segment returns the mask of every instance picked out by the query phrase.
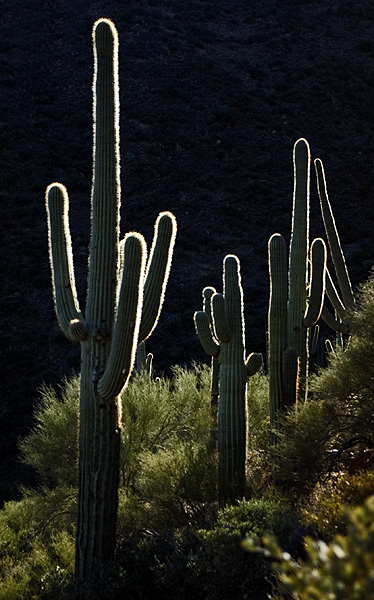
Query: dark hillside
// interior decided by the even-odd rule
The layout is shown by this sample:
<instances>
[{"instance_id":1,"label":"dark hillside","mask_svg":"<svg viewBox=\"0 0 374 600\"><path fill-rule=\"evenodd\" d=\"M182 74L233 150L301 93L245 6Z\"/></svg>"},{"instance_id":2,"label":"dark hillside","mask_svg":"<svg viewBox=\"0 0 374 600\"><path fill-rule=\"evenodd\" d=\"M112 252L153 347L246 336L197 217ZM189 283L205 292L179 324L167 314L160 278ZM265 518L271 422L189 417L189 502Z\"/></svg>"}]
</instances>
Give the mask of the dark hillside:
<instances>
[{"instance_id":1,"label":"dark hillside","mask_svg":"<svg viewBox=\"0 0 374 600\"><path fill-rule=\"evenodd\" d=\"M201 305L201 289L207 285L221 286L222 259L229 252L240 257L245 294L248 351L264 351L268 301L267 240L276 231L289 236L293 188L292 147L299 136L308 138L313 156L324 160L330 196L354 284L365 279L374 260L372 241L374 214L372 199L374 169L372 140L374 135L373 102L374 18L372 1L266 0L253 4L245 0L127 0L90 1L46 0L4 2L0 1L0 115L1 137L0 186L2 252L1 329L0 498L14 497L17 468L15 440L31 426L31 411L43 381L57 384L63 375L79 368L79 352L59 331L54 313L49 272L44 194L46 186L57 179L68 187L77 284L84 305L89 224L92 142L91 100L92 68L91 27L98 17L111 17L119 31L120 45L122 193L122 231L140 230L150 242L157 212L169 209L177 216L179 234L162 319L147 348L155 354L155 369L167 371L171 364L206 360L194 332L192 315ZM312 233L322 235L314 177L312 173Z\"/></svg>"}]
</instances>

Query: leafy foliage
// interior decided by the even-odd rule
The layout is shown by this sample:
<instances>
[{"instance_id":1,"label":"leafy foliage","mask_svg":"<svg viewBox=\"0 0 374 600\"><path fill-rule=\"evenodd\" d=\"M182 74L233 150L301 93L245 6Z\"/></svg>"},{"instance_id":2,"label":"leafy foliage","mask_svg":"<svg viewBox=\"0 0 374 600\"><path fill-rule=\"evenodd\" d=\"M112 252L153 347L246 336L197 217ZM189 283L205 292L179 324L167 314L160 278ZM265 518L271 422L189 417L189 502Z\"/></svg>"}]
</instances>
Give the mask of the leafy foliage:
<instances>
[{"instance_id":1,"label":"leafy foliage","mask_svg":"<svg viewBox=\"0 0 374 600\"><path fill-rule=\"evenodd\" d=\"M264 550L257 549L262 554L277 560L273 565L279 575L281 591L291 593L294 600L324 600L328 598L332 600L374 600L374 567L372 558L374 551L374 496L368 499L364 505L347 513L348 524L346 536L336 535L329 544L309 537L305 539L306 559L297 563L288 553L283 551L274 538L263 537ZM256 549L256 544L250 541L246 545L248 549Z\"/></svg>"},{"instance_id":2,"label":"leafy foliage","mask_svg":"<svg viewBox=\"0 0 374 600\"><path fill-rule=\"evenodd\" d=\"M128 590L134 590L132 598L141 599L149 597L165 600L174 599L177 591L178 598L185 599L192 597L203 600L211 600L242 599L245 593L249 599L266 599L266 590L271 586L265 580L271 576L270 561L262 556L249 556L243 551L242 542L246 535L262 535L266 532L278 535L284 544L293 552L300 546L302 530L293 511L286 505L276 502L257 500L244 500L234 507L228 507L219 511L217 520L211 527L202 529L188 526L174 531L162 534L148 531L125 539L118 552L118 563L122 570L123 585Z\"/></svg>"},{"instance_id":3,"label":"leafy foliage","mask_svg":"<svg viewBox=\"0 0 374 600\"><path fill-rule=\"evenodd\" d=\"M135 375L122 399L124 430L122 440L120 510L119 515L119 534L146 528L165 528L205 519L206 506L214 501L216 460L207 452L211 425L209 368L196 366L190 370L177 367L171 380L163 378L151 380L147 374ZM48 597L48 589L54 590L51 597L56 597L56 588L68 580L73 572L77 469L77 437L79 390L78 377L63 382L59 393L48 387L42 389L40 402L35 413L35 425L32 431L20 444L22 460L39 475L40 487L36 489L23 489L21 501L7 503L0 515L0 598L14 599Z\"/></svg>"},{"instance_id":4,"label":"leafy foliage","mask_svg":"<svg viewBox=\"0 0 374 600\"><path fill-rule=\"evenodd\" d=\"M60 397L52 387L43 386L41 390L41 398L34 412L35 424L30 434L18 443L23 462L36 471L43 485L53 488L61 484L77 486L77 440L79 385L79 378L75 377L68 379L64 379L60 388Z\"/></svg>"},{"instance_id":5,"label":"leafy foliage","mask_svg":"<svg viewBox=\"0 0 374 600\"><path fill-rule=\"evenodd\" d=\"M374 494L374 471L362 471L354 474L345 473L341 473L331 478L325 482L319 482L308 499L308 505L303 508L302 512L303 520L311 526L321 536L326 539L331 539L336 533L346 534L347 528L347 523L346 516L347 508L353 508L359 506L364 503L369 496Z\"/></svg>"},{"instance_id":6,"label":"leafy foliage","mask_svg":"<svg viewBox=\"0 0 374 600\"><path fill-rule=\"evenodd\" d=\"M332 472L342 470L358 471L363 468L370 469L374 464L374 374L372 357L374 353L374 276L361 286L357 306L350 316L352 335L348 343L344 348L338 347L329 356L329 365L310 378L310 391L308 401L291 409L283 420L280 430L280 443L277 449L279 470L278 476L286 482L292 480L309 487Z\"/></svg>"}]
</instances>

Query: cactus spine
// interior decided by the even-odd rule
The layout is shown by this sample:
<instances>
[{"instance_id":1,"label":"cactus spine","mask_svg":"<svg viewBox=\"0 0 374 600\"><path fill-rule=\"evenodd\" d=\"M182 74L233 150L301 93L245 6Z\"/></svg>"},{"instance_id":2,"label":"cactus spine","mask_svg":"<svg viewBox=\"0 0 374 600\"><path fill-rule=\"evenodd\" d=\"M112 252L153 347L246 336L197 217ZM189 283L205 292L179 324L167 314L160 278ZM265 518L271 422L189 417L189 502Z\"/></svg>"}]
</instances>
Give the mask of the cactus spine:
<instances>
[{"instance_id":1,"label":"cactus spine","mask_svg":"<svg viewBox=\"0 0 374 600\"><path fill-rule=\"evenodd\" d=\"M294 166L294 184L292 230L289 255L289 269L287 274L286 244L281 234L274 234L269 241L269 259L270 295L268 319L269 375L269 392L270 418L272 430L276 427L279 412L288 405L296 401L299 391L299 377L301 390L306 394L306 380L308 372L308 362L309 330L319 318L322 310L325 288L326 248L322 239L316 238L309 249L309 208L310 152L308 143L302 138L295 143L293 156ZM275 442L274 433L271 440Z\"/></svg>"},{"instance_id":2,"label":"cactus spine","mask_svg":"<svg viewBox=\"0 0 374 600\"><path fill-rule=\"evenodd\" d=\"M68 195L63 185L55 183L47 187L46 199L49 235L49 247L56 312L62 329L68 337L81 344L80 428L79 433L79 488L76 551L76 576L83 580L114 557L119 474L120 420L119 395L126 385L133 367L137 345L150 335L157 322L169 272L176 231L175 219L171 213L161 213L156 221L154 241L148 261L145 241L139 233L130 233L119 243L119 218L120 196L119 163L118 40L117 33L112 21L101 19L94 24L93 35L95 63L94 84L94 165L91 204L92 224L87 297L85 317L80 310L75 287L71 244L68 220Z\"/></svg>"},{"instance_id":3,"label":"cactus spine","mask_svg":"<svg viewBox=\"0 0 374 600\"><path fill-rule=\"evenodd\" d=\"M215 293L211 296L211 319L208 310L197 311L194 316L196 328L201 344L208 355L218 359L220 368L219 381L218 436L219 465L218 470L218 489L219 501L222 506L243 496L245 491L246 431L246 381L248 376L254 374L262 365L262 355L252 354L245 361L245 335L243 305L243 293L240 272L240 264L237 256L229 255L224 258L223 269L223 294Z\"/></svg>"}]
</instances>

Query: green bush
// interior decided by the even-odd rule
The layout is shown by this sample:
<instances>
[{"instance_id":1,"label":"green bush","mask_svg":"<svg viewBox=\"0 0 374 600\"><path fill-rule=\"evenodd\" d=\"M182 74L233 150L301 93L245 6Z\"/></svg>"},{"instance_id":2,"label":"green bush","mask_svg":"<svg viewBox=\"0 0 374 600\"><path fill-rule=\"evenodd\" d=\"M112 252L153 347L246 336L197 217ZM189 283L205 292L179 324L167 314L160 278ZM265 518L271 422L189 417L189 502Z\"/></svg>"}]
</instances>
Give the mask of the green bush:
<instances>
[{"instance_id":1,"label":"green bush","mask_svg":"<svg viewBox=\"0 0 374 600\"><path fill-rule=\"evenodd\" d=\"M346 513L348 523L346 536L336 535L329 544L309 537L305 538L305 546L306 556L305 560L297 562L286 552L282 548L274 538L263 537L263 548L259 548L257 544L250 540L246 544L247 549L254 550L267 557L277 559L272 565L279 575L279 589L282 594L291 594L295 600L359 600L374 600L374 495L368 499L364 505Z\"/></svg>"},{"instance_id":2,"label":"green bush","mask_svg":"<svg viewBox=\"0 0 374 600\"><path fill-rule=\"evenodd\" d=\"M373 467L374 426L374 275L360 289L357 306L350 316L352 335L344 349L337 347L329 356L329 365L310 378L308 399L305 403L292 407L281 422L279 434L280 441L276 450L277 478L288 486L292 481L308 490L331 473L342 471L356 472Z\"/></svg>"},{"instance_id":3,"label":"green bush","mask_svg":"<svg viewBox=\"0 0 374 600\"><path fill-rule=\"evenodd\" d=\"M318 483L312 493L307 506L302 511L303 520L317 531L319 535L327 539L331 539L336 533L345 534L347 530L347 522L346 518L347 508L352 509L364 503L369 496L374 495L374 471L361 471L357 474L341 473L325 482Z\"/></svg>"},{"instance_id":4,"label":"green bush","mask_svg":"<svg viewBox=\"0 0 374 600\"><path fill-rule=\"evenodd\" d=\"M146 375L135 375L122 398L124 423L122 440L119 537L135 530L153 527L171 528L177 524L203 521L215 496L215 481L216 459L207 452L211 426L210 403L210 376L208 367L196 366L189 370L176 367L171 381L164 378L152 380ZM77 479L77 435L79 392L79 378L63 381L59 394L49 387L42 388L41 400L35 412L35 425L31 432L20 444L22 460L39 475L40 488L22 490L22 499L18 502L8 503L0 513L0 599L57 598L57 588L61 590L73 574Z\"/></svg>"},{"instance_id":5,"label":"green bush","mask_svg":"<svg viewBox=\"0 0 374 600\"><path fill-rule=\"evenodd\" d=\"M210 398L210 371L208 367L195 365L191 370L176 366L170 380L164 378L153 380L143 374L136 374L123 397L122 473L123 481L120 492L119 521L120 532L125 533L140 529L168 529L204 520L216 498L216 456L209 453L209 440L211 425Z\"/></svg>"},{"instance_id":6,"label":"green bush","mask_svg":"<svg viewBox=\"0 0 374 600\"><path fill-rule=\"evenodd\" d=\"M44 386L41 390L41 398L34 412L34 418L35 424L30 434L19 443L22 461L37 472L42 484L52 488L61 484L71 486L77 486L78 432L79 377L64 379L60 389L60 397L52 387Z\"/></svg>"},{"instance_id":7,"label":"green bush","mask_svg":"<svg viewBox=\"0 0 374 600\"><path fill-rule=\"evenodd\" d=\"M75 520L75 511L64 512L68 507L59 505L59 497L54 494L49 497L50 491L44 491L44 502L42 502L42 493L28 496L17 502L8 502L0 512L0 600L28 600L32 598L39 598L49 584L50 579L65 581L71 578L74 567L74 529L70 522ZM49 511L45 510L48 505Z\"/></svg>"},{"instance_id":8,"label":"green bush","mask_svg":"<svg viewBox=\"0 0 374 600\"><path fill-rule=\"evenodd\" d=\"M268 485L271 474L270 449L270 426L269 409L268 386L268 377L262 372L258 372L248 380L247 388L247 483L248 495L252 497L258 497L265 492Z\"/></svg>"},{"instance_id":9,"label":"green bush","mask_svg":"<svg viewBox=\"0 0 374 600\"><path fill-rule=\"evenodd\" d=\"M141 600L151 596L156 600L171 600L178 596L181 600L192 598L204 600L232 600L246 598L250 599L265 600L270 589L270 585L268 579L271 575L270 561L262 556L256 555L249 556L243 549L242 543L247 535L262 536L266 532L278 535L287 548L293 553L301 549L303 528L299 523L294 512L287 506L276 502L257 500L244 500L237 505L227 507L219 512L215 524L205 529L197 529L191 526L163 534L149 531L131 536L124 540L118 552L118 571L122 573L122 585L132 599Z\"/></svg>"}]
</instances>

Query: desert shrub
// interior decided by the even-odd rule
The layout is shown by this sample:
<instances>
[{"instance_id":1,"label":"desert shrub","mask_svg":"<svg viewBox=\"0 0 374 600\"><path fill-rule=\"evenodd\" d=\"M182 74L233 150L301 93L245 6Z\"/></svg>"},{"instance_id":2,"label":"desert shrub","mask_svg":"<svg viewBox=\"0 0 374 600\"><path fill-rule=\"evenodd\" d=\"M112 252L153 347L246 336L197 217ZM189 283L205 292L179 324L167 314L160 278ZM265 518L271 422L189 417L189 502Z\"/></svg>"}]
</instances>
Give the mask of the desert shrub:
<instances>
[{"instance_id":1,"label":"desert shrub","mask_svg":"<svg viewBox=\"0 0 374 600\"><path fill-rule=\"evenodd\" d=\"M362 505L369 496L374 495L374 471L361 471L357 474L341 473L336 475L325 482L318 482L310 497L307 506L303 508L302 513L303 520L317 531L319 535L326 539L331 539L336 533L346 534L347 528L347 521L346 516L348 508L352 509L357 506Z\"/></svg>"},{"instance_id":2,"label":"desert shrub","mask_svg":"<svg viewBox=\"0 0 374 600\"><path fill-rule=\"evenodd\" d=\"M363 468L368 469L374 462L374 364L372 358L374 354L374 280L373 275L360 289L357 306L350 316L352 335L344 349L338 347L330 353L328 367L320 370L310 378L308 401L290 409L283 419L280 428L280 442L276 451L279 468L278 476L286 482L298 482L305 487L310 487L332 472L347 471L356 472Z\"/></svg>"},{"instance_id":3,"label":"desert shrub","mask_svg":"<svg viewBox=\"0 0 374 600\"><path fill-rule=\"evenodd\" d=\"M180 367L174 367L171 379L165 378L150 379L145 373L135 373L128 387L122 397L122 419L123 423L121 457L122 482L125 487L134 486L135 482L142 460L142 454L149 452L154 454L161 450L165 450L175 440L192 440L197 442L206 443L206 437L209 432L210 424L209 402L210 376L208 367L195 365L191 370Z\"/></svg>"},{"instance_id":4,"label":"desert shrub","mask_svg":"<svg viewBox=\"0 0 374 600\"><path fill-rule=\"evenodd\" d=\"M138 527L151 529L162 530L183 526L189 523L202 524L214 509L216 501L216 456L209 453L207 439L204 444L183 440L174 440L168 448L162 449L155 453L148 451L143 453L141 457L141 465L136 482L136 498L132 497L132 503L136 502L136 512L139 518ZM134 530L134 521L132 512L125 501L123 508L123 520L129 523L129 527Z\"/></svg>"},{"instance_id":5,"label":"desert shrub","mask_svg":"<svg viewBox=\"0 0 374 600\"><path fill-rule=\"evenodd\" d=\"M44 513L44 503L40 501L38 494L26 496L21 500L6 503L0 514L0 600L28 600L32 598L38 598L49 585L49 580L58 578L60 582L70 579L73 571L74 559L74 543L73 526L67 526L68 519L63 518L61 505L58 509L60 513L56 519L51 519L51 514ZM50 513L54 512L51 506L59 500L55 495L46 502L50 505ZM74 520L74 510L71 518ZM44 494L50 494L49 490Z\"/></svg>"},{"instance_id":6,"label":"desert shrub","mask_svg":"<svg viewBox=\"0 0 374 600\"><path fill-rule=\"evenodd\" d=\"M259 548L258 544L248 540L246 547L276 560L272 565L279 575L279 587L282 597L288 597L290 593L295 600L324 600L328 598L332 600L374 600L374 566L372 558L374 551L374 497L371 496L364 505L346 512L347 520L347 536L337 534L330 543L306 537L305 542L306 559L297 562L286 552L282 548L274 538L268 537L263 538L263 548Z\"/></svg>"},{"instance_id":7,"label":"desert shrub","mask_svg":"<svg viewBox=\"0 0 374 600\"><path fill-rule=\"evenodd\" d=\"M247 535L262 536L266 532L278 535L287 548L293 553L302 547L302 528L298 522L295 514L288 506L275 502L259 500L243 501L234 506L229 506L219 512L217 520L210 528L202 529L189 526L173 531L158 533L150 531L136 534L125 539L118 552L118 570L121 574L123 589L127 590L128 595L135 600L151 597L157 600L170 600L176 597L183 599L193 598L204 600L233 600L245 597L249 599L266 600L270 585L267 580L271 575L270 561L262 556L256 555L249 555L242 549L242 543Z\"/></svg>"},{"instance_id":8,"label":"desert shrub","mask_svg":"<svg viewBox=\"0 0 374 600\"><path fill-rule=\"evenodd\" d=\"M332 463L332 452L336 435L336 413L339 409L336 405L315 399L309 399L304 403L297 406L292 406L280 420L277 446L273 449L274 461L274 472L277 482L287 486L291 485L296 488L308 490L322 477L329 471Z\"/></svg>"},{"instance_id":9,"label":"desert shrub","mask_svg":"<svg viewBox=\"0 0 374 600\"><path fill-rule=\"evenodd\" d=\"M146 374L135 375L122 398L124 423L122 443L119 524L119 534L139 528L150 527L152 517L154 526L172 527L173 523L188 522L205 511L205 506L214 496L215 459L206 451L211 426L210 403L210 377L208 368L196 366L190 370L175 367L172 379L151 380ZM23 489L20 502L8 503L0 513L0 598L58 598L56 588L63 588L73 573L74 534L77 488L77 435L79 392L79 377L63 381L59 394L49 387L42 388L41 400L35 412L35 425L31 432L20 444L22 460L38 474L40 485L37 489ZM144 495L150 493L149 503Z\"/></svg>"},{"instance_id":10,"label":"desert shrub","mask_svg":"<svg viewBox=\"0 0 374 600\"><path fill-rule=\"evenodd\" d=\"M19 442L19 446L22 461L29 467L33 468L37 473L42 484L51 488L60 485L77 486L77 481L78 437L77 433L78 421L79 386L79 377L74 377L69 379L64 379L60 389L60 396L51 386L43 386L41 390L41 398L34 411L34 419L35 423L32 430L28 436Z\"/></svg>"},{"instance_id":11,"label":"desert shrub","mask_svg":"<svg viewBox=\"0 0 374 600\"><path fill-rule=\"evenodd\" d=\"M263 494L268 484L270 475L270 425L269 410L268 387L268 377L261 371L256 374L249 379L247 385L247 483L248 495L257 497Z\"/></svg>"},{"instance_id":12,"label":"desert shrub","mask_svg":"<svg viewBox=\"0 0 374 600\"><path fill-rule=\"evenodd\" d=\"M143 374L136 374L123 397L123 420L122 459L123 483L120 497L119 518L120 530L124 532L136 529L165 529L204 519L211 503L215 501L216 457L208 452L211 423L210 400L210 371L208 367L195 365L191 370L176 366L170 380L164 378L153 380Z\"/></svg>"}]
</instances>

